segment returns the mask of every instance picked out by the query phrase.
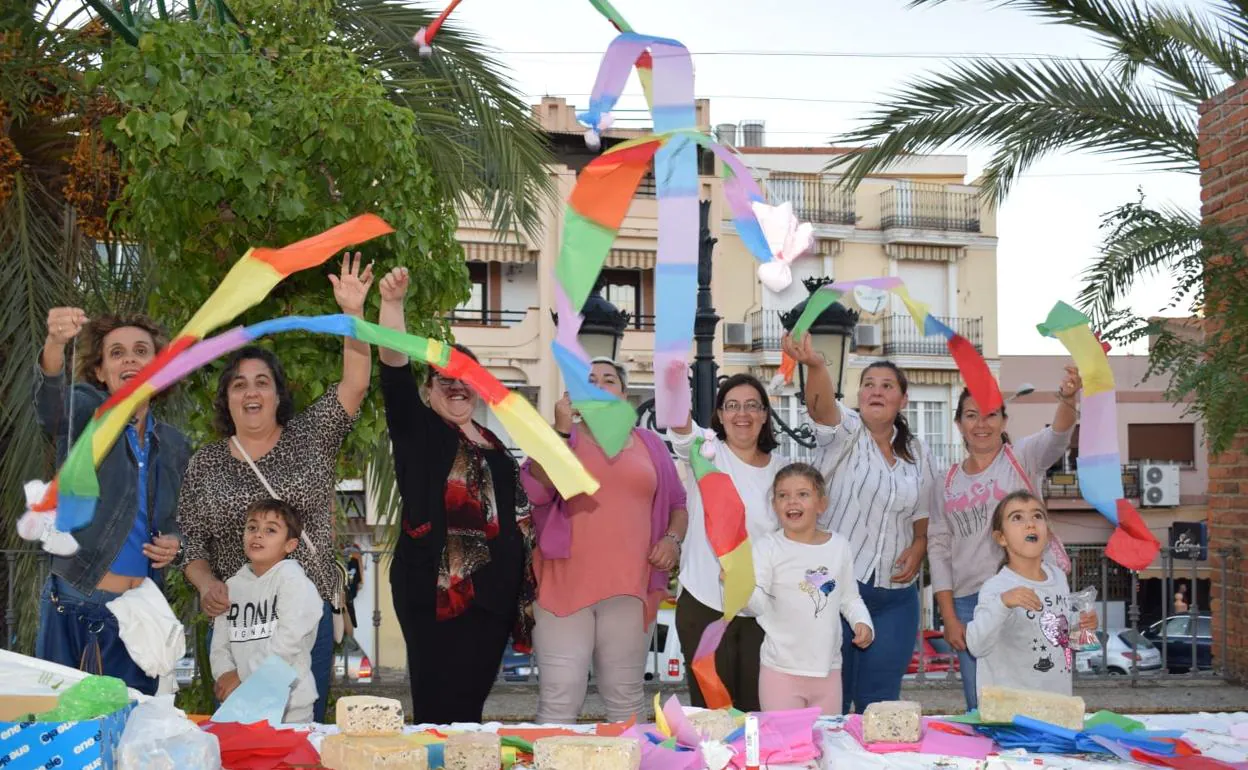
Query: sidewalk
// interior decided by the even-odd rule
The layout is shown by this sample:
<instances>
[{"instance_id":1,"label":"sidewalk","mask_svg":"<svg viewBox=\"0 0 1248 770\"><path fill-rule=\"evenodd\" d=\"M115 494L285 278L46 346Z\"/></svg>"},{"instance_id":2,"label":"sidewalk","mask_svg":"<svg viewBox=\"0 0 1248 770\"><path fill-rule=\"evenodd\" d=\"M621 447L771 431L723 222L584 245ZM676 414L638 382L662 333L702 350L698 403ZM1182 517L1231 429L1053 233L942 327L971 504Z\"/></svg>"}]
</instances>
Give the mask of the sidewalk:
<instances>
[{"instance_id":1,"label":"sidewalk","mask_svg":"<svg viewBox=\"0 0 1248 770\"><path fill-rule=\"evenodd\" d=\"M1121 713L1248 712L1248 687L1210 679L1191 681L1174 680L1141 682L1132 688L1128 679L1080 683L1074 693L1084 698L1089 711L1105 709ZM485 706L485 721L530 722L535 719L537 700L537 685L500 683L495 686ZM902 697L920 702L926 715L958 714L965 709L961 688L944 683L922 685L908 682L903 684ZM361 685L351 689L352 693L397 698L410 708L410 694L405 672L385 672L370 685ZM605 721L605 707L591 683L581 722ZM657 691L663 701L675 694L682 703L688 703L687 691L683 686L649 685L645 686L647 711ZM336 689L336 694L346 694L346 690Z\"/></svg>"}]
</instances>

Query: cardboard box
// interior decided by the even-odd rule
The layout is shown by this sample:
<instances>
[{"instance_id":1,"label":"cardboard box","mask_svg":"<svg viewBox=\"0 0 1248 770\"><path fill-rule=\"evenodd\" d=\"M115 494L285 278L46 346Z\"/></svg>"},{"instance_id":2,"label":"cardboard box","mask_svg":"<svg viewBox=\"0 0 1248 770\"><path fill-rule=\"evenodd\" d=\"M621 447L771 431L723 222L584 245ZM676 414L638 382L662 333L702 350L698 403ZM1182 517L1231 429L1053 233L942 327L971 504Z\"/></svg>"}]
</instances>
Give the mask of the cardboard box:
<instances>
[{"instance_id":1,"label":"cardboard box","mask_svg":"<svg viewBox=\"0 0 1248 770\"><path fill-rule=\"evenodd\" d=\"M123 709L101 718L77 722L0 722L0 767L4 770L23 770L39 768L51 768L55 770L116 770L118 746L133 704Z\"/></svg>"},{"instance_id":2,"label":"cardboard box","mask_svg":"<svg viewBox=\"0 0 1248 770\"><path fill-rule=\"evenodd\" d=\"M55 695L0 695L0 722L14 722L28 720L31 715L46 712L58 706L59 698Z\"/></svg>"}]
</instances>

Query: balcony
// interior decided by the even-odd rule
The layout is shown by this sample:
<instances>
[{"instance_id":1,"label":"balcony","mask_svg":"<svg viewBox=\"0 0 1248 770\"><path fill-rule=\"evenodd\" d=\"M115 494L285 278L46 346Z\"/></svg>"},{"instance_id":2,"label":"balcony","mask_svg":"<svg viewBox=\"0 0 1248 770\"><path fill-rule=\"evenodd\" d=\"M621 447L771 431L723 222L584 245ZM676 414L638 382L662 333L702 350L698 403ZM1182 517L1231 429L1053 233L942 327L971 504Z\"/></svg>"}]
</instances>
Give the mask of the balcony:
<instances>
[{"instance_id":1,"label":"balcony","mask_svg":"<svg viewBox=\"0 0 1248 770\"><path fill-rule=\"evenodd\" d=\"M1059 500L1083 500L1079 485L1076 470L1050 472L1044 480L1044 495L1046 499ZM1125 499L1140 499L1140 485L1139 468L1138 464L1123 464L1121 468Z\"/></svg>"},{"instance_id":2,"label":"balcony","mask_svg":"<svg viewBox=\"0 0 1248 770\"><path fill-rule=\"evenodd\" d=\"M511 327L523 321L527 315L527 310L488 310L466 309L461 308L445 313L444 317L454 325L463 326Z\"/></svg>"},{"instance_id":3,"label":"balcony","mask_svg":"<svg viewBox=\"0 0 1248 770\"><path fill-rule=\"evenodd\" d=\"M981 233L980 204L977 193L949 191L938 185L911 185L903 187L893 187L881 194L881 227L885 230L896 228L964 233Z\"/></svg>"},{"instance_id":4,"label":"balcony","mask_svg":"<svg viewBox=\"0 0 1248 770\"><path fill-rule=\"evenodd\" d=\"M761 309L750 312L748 319L751 331L751 351L779 351L781 347L781 340L785 332L780 320L779 310Z\"/></svg>"},{"instance_id":5,"label":"balcony","mask_svg":"<svg viewBox=\"0 0 1248 770\"><path fill-rule=\"evenodd\" d=\"M911 315L892 315L883 319L883 355L906 355L945 356L949 354L945 339L935 336L926 336L916 326ZM938 320L969 341L982 354L983 322L982 317L968 318L936 316Z\"/></svg>"},{"instance_id":6,"label":"balcony","mask_svg":"<svg viewBox=\"0 0 1248 770\"><path fill-rule=\"evenodd\" d=\"M788 201L793 205L795 216L801 221L817 224L853 226L857 221L854 192L837 187L834 183L815 178L776 176L772 175L767 181L773 205Z\"/></svg>"}]
</instances>

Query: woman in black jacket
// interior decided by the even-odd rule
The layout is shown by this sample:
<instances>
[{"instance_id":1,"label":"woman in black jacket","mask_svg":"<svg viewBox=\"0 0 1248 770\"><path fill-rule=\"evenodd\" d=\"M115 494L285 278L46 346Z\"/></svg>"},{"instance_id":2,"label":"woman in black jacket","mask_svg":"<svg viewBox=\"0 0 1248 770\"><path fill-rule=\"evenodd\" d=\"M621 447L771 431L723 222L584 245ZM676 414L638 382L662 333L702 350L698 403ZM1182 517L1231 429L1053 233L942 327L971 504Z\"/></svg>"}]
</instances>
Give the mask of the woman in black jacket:
<instances>
[{"instance_id":1,"label":"woman in black jacket","mask_svg":"<svg viewBox=\"0 0 1248 770\"><path fill-rule=\"evenodd\" d=\"M523 525L527 527L528 502L518 481L518 466L504 445L492 433L471 419L478 397L465 382L434 372L419 386L406 355L380 347L382 392L403 509L402 526L390 571L393 601L406 643L413 704L413 723L481 722L483 705L496 677L509 636L516 632L517 642L523 644L532 620L520 606L532 600L532 577ZM406 269L396 268L381 280L380 325L405 331L404 300L409 278ZM456 345L457 350L475 359L469 349Z\"/></svg>"}]
</instances>

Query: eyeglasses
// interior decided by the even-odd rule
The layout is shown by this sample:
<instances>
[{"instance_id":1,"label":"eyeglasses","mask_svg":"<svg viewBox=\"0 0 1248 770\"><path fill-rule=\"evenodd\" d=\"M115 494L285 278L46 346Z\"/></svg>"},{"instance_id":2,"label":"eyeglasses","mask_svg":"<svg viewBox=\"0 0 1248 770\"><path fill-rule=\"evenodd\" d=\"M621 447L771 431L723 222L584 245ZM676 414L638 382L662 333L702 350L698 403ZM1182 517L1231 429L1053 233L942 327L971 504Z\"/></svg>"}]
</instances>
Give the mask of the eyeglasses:
<instances>
[{"instance_id":1,"label":"eyeglasses","mask_svg":"<svg viewBox=\"0 0 1248 770\"><path fill-rule=\"evenodd\" d=\"M743 403L735 401L729 401L722 404L721 408L725 413L734 414L740 412L744 412L750 414L765 412L766 408L763 404L757 401L751 400Z\"/></svg>"},{"instance_id":2,"label":"eyeglasses","mask_svg":"<svg viewBox=\"0 0 1248 770\"><path fill-rule=\"evenodd\" d=\"M463 384L462 380L454 378L447 377L440 374L434 374L432 382L441 389L449 389Z\"/></svg>"}]
</instances>

